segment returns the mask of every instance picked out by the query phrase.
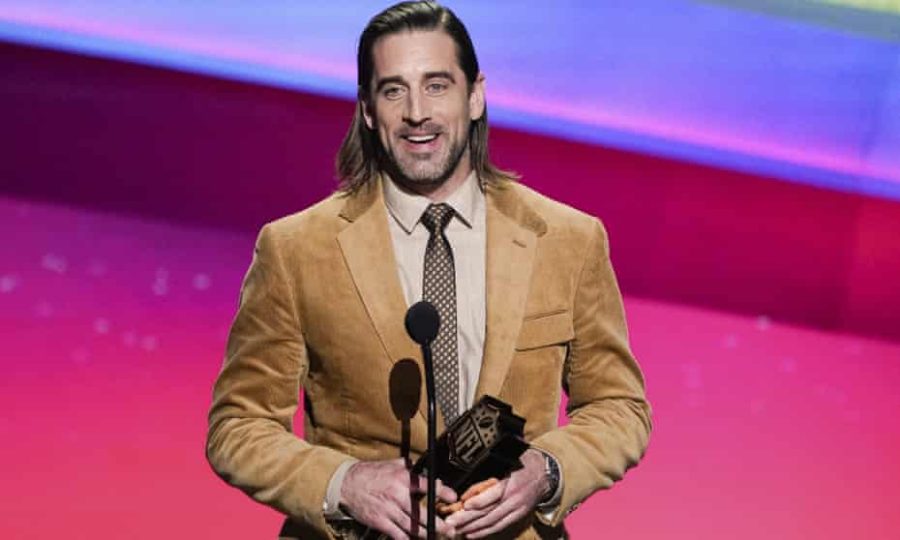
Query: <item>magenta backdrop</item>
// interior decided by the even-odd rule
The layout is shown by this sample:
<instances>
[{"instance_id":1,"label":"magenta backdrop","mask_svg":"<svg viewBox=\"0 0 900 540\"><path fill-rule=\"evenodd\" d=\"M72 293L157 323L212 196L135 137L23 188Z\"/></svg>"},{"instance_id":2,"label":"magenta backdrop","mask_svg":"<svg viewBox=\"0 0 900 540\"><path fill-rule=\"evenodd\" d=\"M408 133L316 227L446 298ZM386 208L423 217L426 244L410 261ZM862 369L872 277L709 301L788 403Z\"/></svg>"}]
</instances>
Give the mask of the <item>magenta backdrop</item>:
<instances>
[{"instance_id":1,"label":"magenta backdrop","mask_svg":"<svg viewBox=\"0 0 900 540\"><path fill-rule=\"evenodd\" d=\"M205 415L242 275L250 259L254 235L188 227L8 199L0 200L0 226L10 234L0 285L5 348L0 406L4 411L0 460L8 465L0 531L2 538L274 538L280 518L275 512L257 505L216 478L204 460ZM656 425L647 458L622 484L589 500L570 518L574 538L691 539L895 538L900 525L895 502L900 499L900 427L895 418L900 406L900 345L800 328L771 321L626 297L634 347L645 371Z\"/></svg>"}]
</instances>

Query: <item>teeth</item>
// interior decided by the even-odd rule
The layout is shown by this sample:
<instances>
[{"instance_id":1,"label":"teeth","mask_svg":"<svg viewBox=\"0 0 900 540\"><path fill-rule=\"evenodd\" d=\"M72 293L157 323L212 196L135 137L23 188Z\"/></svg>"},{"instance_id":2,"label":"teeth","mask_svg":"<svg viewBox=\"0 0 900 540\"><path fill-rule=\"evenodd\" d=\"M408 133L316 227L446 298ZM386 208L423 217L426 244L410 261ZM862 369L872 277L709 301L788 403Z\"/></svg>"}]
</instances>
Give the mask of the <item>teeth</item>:
<instances>
[{"instance_id":1,"label":"teeth","mask_svg":"<svg viewBox=\"0 0 900 540\"><path fill-rule=\"evenodd\" d=\"M438 136L435 134L430 134L432 135L414 136L411 135L406 137L409 141L416 143L422 143L429 142L435 139Z\"/></svg>"}]
</instances>

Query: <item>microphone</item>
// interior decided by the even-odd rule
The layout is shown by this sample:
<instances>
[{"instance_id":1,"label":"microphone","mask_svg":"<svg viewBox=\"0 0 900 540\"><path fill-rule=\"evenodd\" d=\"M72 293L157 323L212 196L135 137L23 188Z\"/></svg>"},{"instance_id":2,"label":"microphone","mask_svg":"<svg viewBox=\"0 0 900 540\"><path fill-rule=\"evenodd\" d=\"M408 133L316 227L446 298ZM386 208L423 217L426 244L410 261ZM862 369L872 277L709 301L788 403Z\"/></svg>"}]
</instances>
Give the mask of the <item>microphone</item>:
<instances>
[{"instance_id":1,"label":"microphone","mask_svg":"<svg viewBox=\"0 0 900 540\"><path fill-rule=\"evenodd\" d=\"M424 345L428 344L435 339L438 333L440 325L440 317L435 307L430 302L424 301L419 301L408 309L405 319L405 324L407 332L414 341L420 345Z\"/></svg>"},{"instance_id":2,"label":"microphone","mask_svg":"<svg viewBox=\"0 0 900 540\"><path fill-rule=\"evenodd\" d=\"M428 426L427 441L427 535L428 540L435 540L436 484L437 473L436 466L436 405L434 371L431 347L431 343L437 335L440 327L440 317L435 307L427 301L419 301L408 309L405 319L406 329L412 339L421 346L423 355L425 370L427 402L427 422Z\"/></svg>"}]
</instances>

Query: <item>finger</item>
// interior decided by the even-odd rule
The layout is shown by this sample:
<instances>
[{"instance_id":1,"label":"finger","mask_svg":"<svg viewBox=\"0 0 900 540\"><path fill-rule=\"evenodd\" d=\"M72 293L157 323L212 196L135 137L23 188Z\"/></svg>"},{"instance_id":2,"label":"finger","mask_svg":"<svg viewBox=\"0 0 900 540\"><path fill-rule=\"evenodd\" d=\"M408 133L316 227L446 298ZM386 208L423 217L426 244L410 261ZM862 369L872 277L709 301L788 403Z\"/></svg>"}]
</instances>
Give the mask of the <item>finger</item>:
<instances>
[{"instance_id":1,"label":"finger","mask_svg":"<svg viewBox=\"0 0 900 540\"><path fill-rule=\"evenodd\" d=\"M426 531L427 517L426 501L422 498L416 497L409 505L400 507L407 514L411 520L411 525L405 528L415 535L415 524L419 524L421 535L425 535ZM436 531L445 536L455 537L455 529L441 518L440 514L435 514ZM437 505L442 504L438 501Z\"/></svg>"},{"instance_id":2,"label":"finger","mask_svg":"<svg viewBox=\"0 0 900 540\"><path fill-rule=\"evenodd\" d=\"M403 530L415 537L422 538L426 538L427 534L427 518L425 512L420 512L420 506L415 506L412 514L405 514L396 520L396 524ZM455 536L455 528L447 523L439 517L435 515L435 528L437 532L444 536L452 537Z\"/></svg>"},{"instance_id":3,"label":"finger","mask_svg":"<svg viewBox=\"0 0 900 540\"><path fill-rule=\"evenodd\" d=\"M521 509L510 513L509 513L494 524L486 528L470 533L465 533L468 539L475 539L484 537L495 533L507 527L523 516L525 512Z\"/></svg>"},{"instance_id":4,"label":"finger","mask_svg":"<svg viewBox=\"0 0 900 540\"><path fill-rule=\"evenodd\" d=\"M470 486L461 496L462 500L467 500L485 491L499 482L498 478L492 477L477 483Z\"/></svg>"},{"instance_id":5,"label":"finger","mask_svg":"<svg viewBox=\"0 0 900 540\"><path fill-rule=\"evenodd\" d=\"M503 520L514 513L514 517L520 517L526 510L516 499L506 499L486 513L482 516L471 521L464 526L457 526L457 531L462 534L466 534L475 533L491 527L498 522Z\"/></svg>"},{"instance_id":6,"label":"finger","mask_svg":"<svg viewBox=\"0 0 900 540\"><path fill-rule=\"evenodd\" d=\"M446 521L452 526L458 530L461 530L473 521L484 516L490 511L491 508L479 510L462 510L455 512L446 518Z\"/></svg>"},{"instance_id":7,"label":"finger","mask_svg":"<svg viewBox=\"0 0 900 540\"><path fill-rule=\"evenodd\" d=\"M456 529L451 525L444 520L436 516L436 529L439 534L453 539L456 535Z\"/></svg>"},{"instance_id":8,"label":"finger","mask_svg":"<svg viewBox=\"0 0 900 540\"><path fill-rule=\"evenodd\" d=\"M480 510L485 509L495 504L502 499L504 493L507 485L507 479L504 479L481 493L471 498L464 502L464 509L469 510Z\"/></svg>"},{"instance_id":9,"label":"finger","mask_svg":"<svg viewBox=\"0 0 900 540\"><path fill-rule=\"evenodd\" d=\"M415 494L406 497L401 501L397 501L397 504L403 512L407 514L413 521L413 523L425 523L427 518L427 499L420 494ZM445 503L438 499L435 503L435 508L438 512L436 515L436 530L446 536L453 536L453 528L449 525L445 525L441 518L447 515L447 508L452 504ZM444 495L452 500L454 494L451 489L449 495L445 492ZM414 531L415 527L409 527L411 534L415 535ZM443 505L444 511L440 511Z\"/></svg>"},{"instance_id":10,"label":"finger","mask_svg":"<svg viewBox=\"0 0 900 540\"><path fill-rule=\"evenodd\" d=\"M436 497L441 500L445 502L450 503L456 502L458 497L454 489L444 485L439 479L436 485Z\"/></svg>"},{"instance_id":11,"label":"finger","mask_svg":"<svg viewBox=\"0 0 900 540\"><path fill-rule=\"evenodd\" d=\"M441 500L445 502L452 503L457 501L458 497L455 490L445 485L437 478L435 489L436 499ZM420 476L414 475L410 477L410 492L414 494L423 495L427 494L427 478Z\"/></svg>"},{"instance_id":12,"label":"finger","mask_svg":"<svg viewBox=\"0 0 900 540\"><path fill-rule=\"evenodd\" d=\"M419 517L417 514L412 516L404 513L401 513L393 522L402 530L404 537L411 536L424 539L427 535L426 525Z\"/></svg>"},{"instance_id":13,"label":"finger","mask_svg":"<svg viewBox=\"0 0 900 540\"><path fill-rule=\"evenodd\" d=\"M393 540L404 540L408 538L408 536L404 530L399 527L390 519L384 517L373 522L372 527L387 535Z\"/></svg>"}]
</instances>

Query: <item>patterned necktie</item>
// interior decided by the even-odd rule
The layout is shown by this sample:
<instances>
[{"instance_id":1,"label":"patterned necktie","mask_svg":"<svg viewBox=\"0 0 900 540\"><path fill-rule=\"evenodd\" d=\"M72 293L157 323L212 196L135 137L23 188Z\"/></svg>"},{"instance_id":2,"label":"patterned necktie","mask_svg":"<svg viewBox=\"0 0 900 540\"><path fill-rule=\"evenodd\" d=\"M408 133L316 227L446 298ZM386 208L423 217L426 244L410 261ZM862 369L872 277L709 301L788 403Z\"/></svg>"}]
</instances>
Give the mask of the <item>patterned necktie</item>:
<instances>
[{"instance_id":1,"label":"patterned necktie","mask_svg":"<svg viewBox=\"0 0 900 540\"><path fill-rule=\"evenodd\" d=\"M436 399L445 419L445 424L449 426L458 415L459 384L455 269L452 250L444 232L454 213L453 209L447 204L430 204L421 217L421 221L430 233L424 260L423 287L423 299L432 303L439 313L441 322L438 334L432 344L435 375Z\"/></svg>"}]
</instances>

